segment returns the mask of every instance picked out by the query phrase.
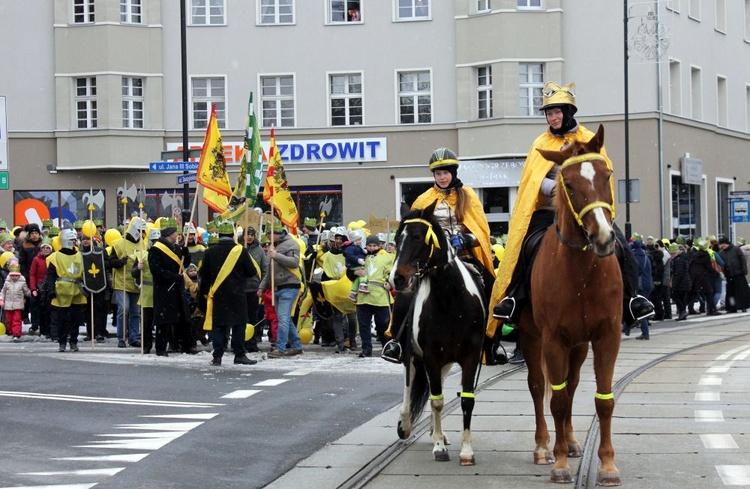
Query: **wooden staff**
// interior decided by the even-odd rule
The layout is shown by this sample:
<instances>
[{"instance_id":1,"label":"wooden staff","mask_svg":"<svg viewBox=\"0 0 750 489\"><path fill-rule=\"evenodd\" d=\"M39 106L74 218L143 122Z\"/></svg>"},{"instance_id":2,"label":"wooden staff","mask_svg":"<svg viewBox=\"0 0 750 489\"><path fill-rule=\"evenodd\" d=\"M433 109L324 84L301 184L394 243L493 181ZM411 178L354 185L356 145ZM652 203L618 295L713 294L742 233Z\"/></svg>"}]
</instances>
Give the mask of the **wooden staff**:
<instances>
[{"instance_id":1,"label":"wooden staff","mask_svg":"<svg viewBox=\"0 0 750 489\"><path fill-rule=\"evenodd\" d=\"M90 291L90 298L89 302L90 308L90 334L91 346L92 350L95 349L95 335L94 312L94 293ZM93 212L95 208L94 203L89 203L88 207L89 213L89 220L93 225ZM92 234L91 239L91 247L90 252L93 253L94 251L94 238ZM93 194L93 190L91 190L91 194ZM103 269L100 273L104 273ZM83 273L86 273L85 269Z\"/></svg>"},{"instance_id":2,"label":"wooden staff","mask_svg":"<svg viewBox=\"0 0 750 489\"><path fill-rule=\"evenodd\" d=\"M126 262L123 268L122 279L123 284L122 295L122 341L126 341L125 338L128 333L127 314L128 304L126 292L126 275L125 275L127 267L127 255L125 256ZM128 198L125 194L127 187L126 180L123 189L123 197L121 201L123 205L123 223L127 215L127 206Z\"/></svg>"},{"instance_id":3,"label":"wooden staff","mask_svg":"<svg viewBox=\"0 0 750 489\"><path fill-rule=\"evenodd\" d=\"M140 310L140 323L139 327L140 331L140 345L141 354L144 354L144 320L143 291L144 285L143 268L139 270L141 288L141 292L139 296ZM141 185L141 193L138 200L139 216L141 220L141 224L145 224L145 220L143 210L144 205L143 200L145 197L145 189L143 185ZM146 249L145 240L141 234L141 249L140 260L143 264ZM145 239L149 239L147 235ZM141 232L140 228L138 232Z\"/></svg>"}]
</instances>

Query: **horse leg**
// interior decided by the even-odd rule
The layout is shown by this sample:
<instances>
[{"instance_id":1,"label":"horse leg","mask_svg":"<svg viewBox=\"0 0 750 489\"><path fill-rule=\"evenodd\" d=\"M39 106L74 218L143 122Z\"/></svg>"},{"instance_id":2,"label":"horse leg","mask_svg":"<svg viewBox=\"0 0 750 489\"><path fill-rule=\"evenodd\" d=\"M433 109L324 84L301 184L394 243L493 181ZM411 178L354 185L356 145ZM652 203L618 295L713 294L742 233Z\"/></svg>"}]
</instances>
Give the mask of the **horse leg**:
<instances>
[{"instance_id":1,"label":"horse leg","mask_svg":"<svg viewBox=\"0 0 750 489\"><path fill-rule=\"evenodd\" d=\"M621 482L618 470L614 462L614 450L611 439L611 422L614 409L614 397L612 393L612 382L617 354L619 350L620 337L619 333L615 336L607 337L592 343L594 354L594 365L597 387L597 391L595 395L595 404L600 426L600 443L598 453L601 463L597 478L597 485L608 486L619 486Z\"/></svg>"},{"instance_id":2,"label":"horse leg","mask_svg":"<svg viewBox=\"0 0 750 489\"><path fill-rule=\"evenodd\" d=\"M566 423L566 438L568 445L568 457L581 458L583 451L582 447L575 436L572 421L572 409L575 393L580 381L580 371L588 353L588 342L583 344L573 347L570 354L569 361L568 382L567 389L570 401Z\"/></svg>"},{"instance_id":3,"label":"horse leg","mask_svg":"<svg viewBox=\"0 0 750 489\"><path fill-rule=\"evenodd\" d=\"M527 379L528 387L534 404L535 422L535 439L534 464L543 465L551 464L554 460L552 453L549 449L549 433L544 413L544 398L546 390L545 379L542 364L541 339L524 335L521 340L521 345L528 370Z\"/></svg>"},{"instance_id":4,"label":"horse leg","mask_svg":"<svg viewBox=\"0 0 750 489\"><path fill-rule=\"evenodd\" d=\"M413 357L410 358L410 367L408 370L404 368L405 378L408 372L409 377L408 382L405 380L403 402L401 407L399 419L397 427L397 433L400 439L407 439L411 434L412 425L411 422L411 406L412 390L414 383L416 367L413 360Z\"/></svg>"},{"instance_id":5,"label":"horse leg","mask_svg":"<svg viewBox=\"0 0 750 489\"><path fill-rule=\"evenodd\" d=\"M569 450L566 435L566 422L571 416L570 412L571 402L567 387L569 359L569 351L561 345L561 341L556 338L544 342L545 349L544 354L548 377L552 390L552 394L550 402L550 409L554 420L556 436L553 452L555 457L555 462L551 472L551 481L558 483L573 483L573 476L567 460Z\"/></svg>"},{"instance_id":6,"label":"horse leg","mask_svg":"<svg viewBox=\"0 0 750 489\"><path fill-rule=\"evenodd\" d=\"M461 366L462 370L462 392L460 393L463 425L462 436L462 446L460 454L460 464L463 466L470 466L476 463L472 445L471 423L473 411L475 403L474 386L474 382L478 365L476 358L469 358L463 362Z\"/></svg>"},{"instance_id":7,"label":"horse leg","mask_svg":"<svg viewBox=\"0 0 750 489\"><path fill-rule=\"evenodd\" d=\"M439 366L431 365L425 367L429 381L431 414L431 436L433 443L433 459L436 461L450 461L450 456L447 448L446 437L442 429L442 425L441 418L444 405L444 396L442 391L443 379L443 373Z\"/></svg>"}]
</instances>

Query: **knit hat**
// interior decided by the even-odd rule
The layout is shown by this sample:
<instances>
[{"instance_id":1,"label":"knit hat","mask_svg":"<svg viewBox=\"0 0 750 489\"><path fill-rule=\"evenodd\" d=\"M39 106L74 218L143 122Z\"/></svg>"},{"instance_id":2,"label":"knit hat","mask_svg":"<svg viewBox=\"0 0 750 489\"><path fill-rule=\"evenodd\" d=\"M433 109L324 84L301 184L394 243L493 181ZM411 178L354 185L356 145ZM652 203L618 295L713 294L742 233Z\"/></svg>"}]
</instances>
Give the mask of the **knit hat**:
<instances>
[{"instance_id":1,"label":"knit hat","mask_svg":"<svg viewBox=\"0 0 750 489\"><path fill-rule=\"evenodd\" d=\"M374 234L371 235L366 238L366 245L371 245L371 244L380 246L380 240L378 236Z\"/></svg>"},{"instance_id":2,"label":"knit hat","mask_svg":"<svg viewBox=\"0 0 750 489\"><path fill-rule=\"evenodd\" d=\"M40 226L36 223L30 223L25 226L24 230L28 233L34 232L41 233Z\"/></svg>"}]
</instances>

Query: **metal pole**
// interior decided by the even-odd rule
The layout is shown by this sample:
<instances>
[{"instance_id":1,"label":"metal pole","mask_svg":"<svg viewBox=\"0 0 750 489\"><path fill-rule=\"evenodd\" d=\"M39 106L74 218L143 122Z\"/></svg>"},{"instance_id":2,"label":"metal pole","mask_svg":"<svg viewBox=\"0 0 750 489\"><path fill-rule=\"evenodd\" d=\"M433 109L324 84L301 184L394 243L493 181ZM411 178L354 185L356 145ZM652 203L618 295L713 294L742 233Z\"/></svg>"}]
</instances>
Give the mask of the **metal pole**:
<instances>
[{"instance_id":1,"label":"metal pole","mask_svg":"<svg viewBox=\"0 0 750 489\"><path fill-rule=\"evenodd\" d=\"M663 119L662 69L660 60L661 54L661 32L659 28L660 22L659 1L657 0L656 5L656 59L657 81L658 128L658 145L660 204L660 237L671 237L672 233L670 228L669 234L664 234L667 230L665 210L665 180L664 161L663 138ZM671 189L671 175L666 181L669 189Z\"/></svg>"},{"instance_id":2,"label":"metal pole","mask_svg":"<svg viewBox=\"0 0 750 489\"><path fill-rule=\"evenodd\" d=\"M183 161L187 162L189 158L188 121L188 85L187 66L186 25L187 21L186 16L186 0L180 0L180 5L181 23L180 27L181 37L181 71L182 93L182 125L183 147ZM190 206L189 195L190 197L189 184L185 183L183 189L183 211ZM184 171L185 176L190 172Z\"/></svg>"},{"instance_id":3,"label":"metal pole","mask_svg":"<svg viewBox=\"0 0 750 489\"><path fill-rule=\"evenodd\" d=\"M628 0L624 0L624 14L623 18L624 24L624 135L625 139L624 146L625 172L625 204L626 208L625 221L625 236L629 239L632 233L632 226L630 220L630 179L629 156L629 117L628 62Z\"/></svg>"}]
</instances>

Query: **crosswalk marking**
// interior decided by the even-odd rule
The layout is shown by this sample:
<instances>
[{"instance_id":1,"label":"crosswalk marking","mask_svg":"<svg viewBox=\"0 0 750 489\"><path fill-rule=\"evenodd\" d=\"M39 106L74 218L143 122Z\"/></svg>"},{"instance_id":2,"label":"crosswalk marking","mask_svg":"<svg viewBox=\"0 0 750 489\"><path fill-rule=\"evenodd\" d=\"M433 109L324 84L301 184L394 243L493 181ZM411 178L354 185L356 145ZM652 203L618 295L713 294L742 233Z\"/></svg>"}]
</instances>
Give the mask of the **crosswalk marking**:
<instances>
[{"instance_id":1,"label":"crosswalk marking","mask_svg":"<svg viewBox=\"0 0 750 489\"><path fill-rule=\"evenodd\" d=\"M720 392L695 392L695 401L720 401Z\"/></svg>"},{"instance_id":2,"label":"crosswalk marking","mask_svg":"<svg viewBox=\"0 0 750 489\"><path fill-rule=\"evenodd\" d=\"M289 379L268 379L254 384L252 385L259 387L268 387L277 386L284 383L289 381Z\"/></svg>"},{"instance_id":3,"label":"crosswalk marking","mask_svg":"<svg viewBox=\"0 0 750 489\"><path fill-rule=\"evenodd\" d=\"M66 457L52 458L52 460L71 461L91 461L114 462L127 462L134 463L139 461L148 456L150 453L138 453L136 454L126 454L110 455L90 456Z\"/></svg>"},{"instance_id":4,"label":"crosswalk marking","mask_svg":"<svg viewBox=\"0 0 750 489\"><path fill-rule=\"evenodd\" d=\"M723 414L721 410L695 410L695 422L724 422Z\"/></svg>"},{"instance_id":5,"label":"crosswalk marking","mask_svg":"<svg viewBox=\"0 0 750 489\"><path fill-rule=\"evenodd\" d=\"M81 396L50 394L43 394L30 392L0 391L0 397L12 397L34 399L53 400L73 402L130 405L168 407L203 408L210 408L224 405L223 404L179 402L173 401L163 401L136 399Z\"/></svg>"},{"instance_id":6,"label":"crosswalk marking","mask_svg":"<svg viewBox=\"0 0 750 489\"><path fill-rule=\"evenodd\" d=\"M739 447L731 434L701 434L700 436L705 448L710 449L722 450L733 449L738 449Z\"/></svg>"},{"instance_id":7,"label":"crosswalk marking","mask_svg":"<svg viewBox=\"0 0 750 489\"><path fill-rule=\"evenodd\" d=\"M30 472L20 473L20 475L47 476L75 475L80 476L111 476L115 475L124 469L124 467L120 467L118 468L93 469L62 471L36 472Z\"/></svg>"},{"instance_id":8,"label":"crosswalk marking","mask_svg":"<svg viewBox=\"0 0 750 489\"><path fill-rule=\"evenodd\" d=\"M750 485L750 465L717 465L716 468L720 477L725 485Z\"/></svg>"},{"instance_id":9,"label":"crosswalk marking","mask_svg":"<svg viewBox=\"0 0 750 489\"><path fill-rule=\"evenodd\" d=\"M12 486L0 487L0 489L88 489L92 488L98 484L96 483L86 483L82 484L63 484L28 486Z\"/></svg>"},{"instance_id":10,"label":"crosswalk marking","mask_svg":"<svg viewBox=\"0 0 750 489\"><path fill-rule=\"evenodd\" d=\"M251 390L237 390L221 397L223 398L230 399L238 399L247 398L262 391L260 390L255 389Z\"/></svg>"},{"instance_id":11,"label":"crosswalk marking","mask_svg":"<svg viewBox=\"0 0 750 489\"><path fill-rule=\"evenodd\" d=\"M723 381L722 377L705 375L701 377L699 381L699 385L713 385L711 386L721 385Z\"/></svg>"}]
</instances>

